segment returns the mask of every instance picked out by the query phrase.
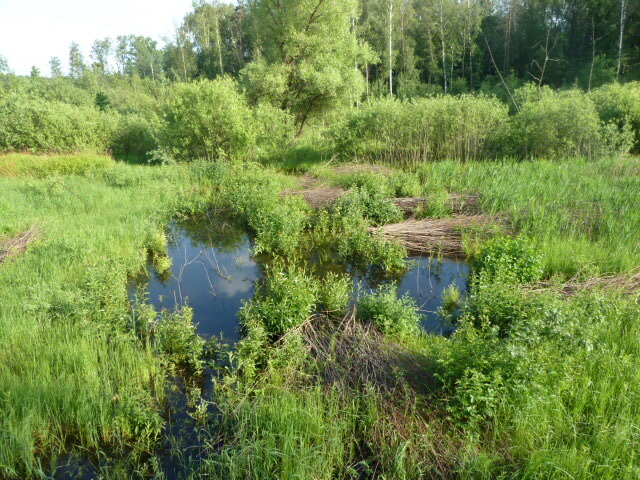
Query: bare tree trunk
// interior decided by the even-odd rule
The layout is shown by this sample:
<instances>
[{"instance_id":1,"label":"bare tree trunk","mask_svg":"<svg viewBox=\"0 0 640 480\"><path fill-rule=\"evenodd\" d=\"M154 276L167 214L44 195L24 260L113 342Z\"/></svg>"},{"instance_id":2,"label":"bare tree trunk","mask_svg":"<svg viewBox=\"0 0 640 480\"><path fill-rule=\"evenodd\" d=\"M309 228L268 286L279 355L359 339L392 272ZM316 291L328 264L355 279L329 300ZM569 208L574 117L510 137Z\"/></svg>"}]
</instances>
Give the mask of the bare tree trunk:
<instances>
[{"instance_id":1,"label":"bare tree trunk","mask_svg":"<svg viewBox=\"0 0 640 480\"><path fill-rule=\"evenodd\" d=\"M216 39L218 54L219 66L221 75L222 74L224 74L224 69L223 65L222 52L220 32L220 31L218 15L217 12L215 16L216 32Z\"/></svg>"},{"instance_id":2,"label":"bare tree trunk","mask_svg":"<svg viewBox=\"0 0 640 480\"><path fill-rule=\"evenodd\" d=\"M448 90L447 79L446 54L445 32L444 25L444 7L443 0L440 0L440 17L439 22L440 26L441 48L441 56L443 72L444 91L446 94Z\"/></svg>"},{"instance_id":3,"label":"bare tree trunk","mask_svg":"<svg viewBox=\"0 0 640 480\"><path fill-rule=\"evenodd\" d=\"M617 78L619 78L621 71L622 65L622 61L623 41L625 24L626 18L626 14L627 0L621 0L620 29L619 36L618 51Z\"/></svg>"},{"instance_id":4,"label":"bare tree trunk","mask_svg":"<svg viewBox=\"0 0 640 480\"><path fill-rule=\"evenodd\" d=\"M389 0L389 91L390 95L393 95L393 0Z\"/></svg>"}]
</instances>

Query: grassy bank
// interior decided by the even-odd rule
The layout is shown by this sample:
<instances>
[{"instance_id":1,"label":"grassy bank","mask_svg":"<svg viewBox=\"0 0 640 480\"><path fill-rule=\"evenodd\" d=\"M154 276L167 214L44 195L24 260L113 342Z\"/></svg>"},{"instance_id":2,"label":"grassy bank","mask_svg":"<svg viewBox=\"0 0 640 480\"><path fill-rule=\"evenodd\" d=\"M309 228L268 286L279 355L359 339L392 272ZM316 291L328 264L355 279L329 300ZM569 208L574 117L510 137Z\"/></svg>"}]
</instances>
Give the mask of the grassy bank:
<instances>
[{"instance_id":1,"label":"grassy bank","mask_svg":"<svg viewBox=\"0 0 640 480\"><path fill-rule=\"evenodd\" d=\"M153 169L116 164L106 157L37 158L13 155L0 158L0 170L10 175L0 177L0 236L7 238L33 227L38 234L25 253L8 259L0 268L0 374L1 408L0 477L17 477L42 471L43 463L71 447L96 452L99 446L121 451L129 447L140 451L150 449L158 437L161 421L156 409L163 396L163 371L158 357L133 334L126 290L127 276L139 272L146 262L147 249L154 246L154 238L163 238L163 224L179 210L193 207L192 182L185 167Z\"/></svg>"}]
</instances>

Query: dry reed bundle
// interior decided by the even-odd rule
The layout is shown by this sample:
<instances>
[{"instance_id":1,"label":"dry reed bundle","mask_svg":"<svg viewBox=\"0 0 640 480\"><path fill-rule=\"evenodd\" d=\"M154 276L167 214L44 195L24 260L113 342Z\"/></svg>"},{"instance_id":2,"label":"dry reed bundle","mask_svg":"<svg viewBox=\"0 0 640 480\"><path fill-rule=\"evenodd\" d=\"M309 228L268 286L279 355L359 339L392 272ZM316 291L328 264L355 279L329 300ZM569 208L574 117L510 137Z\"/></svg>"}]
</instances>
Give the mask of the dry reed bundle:
<instances>
[{"instance_id":1,"label":"dry reed bundle","mask_svg":"<svg viewBox=\"0 0 640 480\"><path fill-rule=\"evenodd\" d=\"M27 246L34 240L37 234L37 230L35 226L32 226L31 228L12 237L7 239L0 239L0 264L2 263L11 257L22 253L26 250Z\"/></svg>"},{"instance_id":2,"label":"dry reed bundle","mask_svg":"<svg viewBox=\"0 0 640 480\"><path fill-rule=\"evenodd\" d=\"M538 282L530 286L528 290L532 292L555 291L565 296L570 297L586 291L612 289L627 294L637 295L640 294L640 271L636 271L625 275L618 274L606 275L598 277L582 280L576 277L571 278L567 282L560 284L555 284L552 282Z\"/></svg>"},{"instance_id":3,"label":"dry reed bundle","mask_svg":"<svg viewBox=\"0 0 640 480\"><path fill-rule=\"evenodd\" d=\"M319 187L309 188L298 190L287 190L281 193L284 195L298 195L304 198L304 199L312 208L317 209L328 207L340 198L346 191L338 187L324 186Z\"/></svg>"},{"instance_id":4,"label":"dry reed bundle","mask_svg":"<svg viewBox=\"0 0 640 480\"><path fill-rule=\"evenodd\" d=\"M426 367L427 361L419 355L398 344L385 341L379 331L373 325L360 323L356 318L355 308L339 321L323 315L314 316L302 325L298 330L314 358L319 369L319 374L326 384L342 384L354 388L365 384L374 385L383 389L393 389L403 385L403 379L425 387L433 379Z\"/></svg>"},{"instance_id":5,"label":"dry reed bundle","mask_svg":"<svg viewBox=\"0 0 640 480\"><path fill-rule=\"evenodd\" d=\"M490 219L483 215L474 215L472 216L459 216L450 218L417 220L410 219L400 223L386 225L380 228L371 230L381 233L387 239L402 245L412 254L438 254L454 256L463 255L462 234L463 229L490 223Z\"/></svg>"}]
</instances>

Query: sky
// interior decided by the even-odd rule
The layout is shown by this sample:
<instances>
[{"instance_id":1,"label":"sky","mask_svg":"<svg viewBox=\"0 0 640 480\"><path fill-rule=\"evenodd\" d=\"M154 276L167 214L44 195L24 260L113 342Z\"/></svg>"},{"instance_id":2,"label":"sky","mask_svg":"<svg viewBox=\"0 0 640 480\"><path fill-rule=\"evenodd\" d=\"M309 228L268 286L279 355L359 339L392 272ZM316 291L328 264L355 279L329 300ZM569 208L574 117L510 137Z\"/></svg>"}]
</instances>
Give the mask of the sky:
<instances>
[{"instance_id":1,"label":"sky","mask_svg":"<svg viewBox=\"0 0 640 480\"><path fill-rule=\"evenodd\" d=\"M74 41L79 44L88 64L91 46L95 39L107 37L115 38L119 35L132 34L148 36L160 41L164 37L171 37L185 15L191 8L193 0L0 0L0 55L7 58L10 70L19 75L28 75L34 65L38 67L43 75L49 75L49 59L54 55L61 59L64 71L68 70L68 57L69 45Z\"/></svg>"}]
</instances>

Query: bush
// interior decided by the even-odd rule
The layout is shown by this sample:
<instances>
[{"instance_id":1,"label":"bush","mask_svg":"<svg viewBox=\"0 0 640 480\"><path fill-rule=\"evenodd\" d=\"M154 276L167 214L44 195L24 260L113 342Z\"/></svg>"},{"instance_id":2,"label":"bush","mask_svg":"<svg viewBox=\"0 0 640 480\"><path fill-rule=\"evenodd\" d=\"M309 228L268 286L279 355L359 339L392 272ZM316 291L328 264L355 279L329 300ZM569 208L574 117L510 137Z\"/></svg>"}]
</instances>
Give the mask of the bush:
<instances>
[{"instance_id":1,"label":"bush","mask_svg":"<svg viewBox=\"0 0 640 480\"><path fill-rule=\"evenodd\" d=\"M601 127L601 123L594 104L587 95L575 90L558 92L543 89L536 101L536 93L528 87L525 101L521 106L520 111L512 117L509 128L503 132L501 152L505 155L520 158L533 158L538 157L559 158L569 156L580 156L593 157L605 152L606 144ZM521 98L524 92L520 92Z\"/></svg>"},{"instance_id":2,"label":"bush","mask_svg":"<svg viewBox=\"0 0 640 480\"><path fill-rule=\"evenodd\" d=\"M139 159L144 159L148 153L157 148L157 144L154 135L154 127L151 121L139 114L129 114L121 117L120 121L111 141L110 146L116 158L120 158L133 157Z\"/></svg>"},{"instance_id":3,"label":"bush","mask_svg":"<svg viewBox=\"0 0 640 480\"><path fill-rule=\"evenodd\" d=\"M243 96L237 89L236 82L227 76L216 80L174 84L169 90L166 101L162 107L163 120L159 134L159 144L171 156L179 160L193 160L199 158L213 160L222 156L232 158L240 157L252 150L255 145L256 130L252 113Z\"/></svg>"},{"instance_id":4,"label":"bush","mask_svg":"<svg viewBox=\"0 0 640 480\"><path fill-rule=\"evenodd\" d=\"M421 316L418 312L418 307L413 299L408 294L399 298L396 285L387 285L380 288L376 291L361 298L358 304L358 311L359 317L363 320L372 322L375 325L385 334L394 334L401 335L414 334L418 332L421 320Z\"/></svg>"},{"instance_id":5,"label":"bush","mask_svg":"<svg viewBox=\"0 0 640 480\"><path fill-rule=\"evenodd\" d=\"M5 152L25 150L34 153L58 152L67 153L82 150L102 151L108 148L109 142L117 122L117 115L99 112L95 107L80 107L53 101L35 99L23 94L8 94L0 99L0 151Z\"/></svg>"},{"instance_id":6,"label":"bush","mask_svg":"<svg viewBox=\"0 0 640 480\"><path fill-rule=\"evenodd\" d=\"M526 238L521 237L499 237L490 241L482 248L473 265L474 277L488 283L498 281L515 284L529 283L540 279L543 272L543 257L537 252L533 243Z\"/></svg>"},{"instance_id":7,"label":"bush","mask_svg":"<svg viewBox=\"0 0 640 480\"><path fill-rule=\"evenodd\" d=\"M625 84L613 83L601 87L593 91L589 96L595 104L598 114L603 123L615 125L622 133L627 125L633 131L633 150L636 154L640 152L640 82L633 82Z\"/></svg>"},{"instance_id":8,"label":"bush","mask_svg":"<svg viewBox=\"0 0 640 480\"><path fill-rule=\"evenodd\" d=\"M266 280L252 301L244 306L240 313L243 324L259 321L271 336L281 335L290 329L301 324L308 319L313 312L317 302L317 288L313 279L303 271L292 267L285 268L275 267L268 272Z\"/></svg>"},{"instance_id":9,"label":"bush","mask_svg":"<svg viewBox=\"0 0 640 480\"><path fill-rule=\"evenodd\" d=\"M353 284L350 277L346 275L340 275L329 273L320 283L318 295L319 302L323 309L328 312L343 312L347 308L353 292Z\"/></svg>"},{"instance_id":10,"label":"bush","mask_svg":"<svg viewBox=\"0 0 640 480\"><path fill-rule=\"evenodd\" d=\"M195 325L192 320L193 313L190 307L183 307L182 309L171 313L163 310L153 326L153 336L156 347L161 353L166 355L170 361L181 367L191 369L195 371L199 371L203 368L202 359L205 341L199 336Z\"/></svg>"},{"instance_id":11,"label":"bush","mask_svg":"<svg viewBox=\"0 0 640 480\"><path fill-rule=\"evenodd\" d=\"M402 213L398 207L389 200L381 189L361 187L356 188L340 198L335 207L335 211L340 215L346 217L356 217L365 219L375 226L398 222L402 219Z\"/></svg>"},{"instance_id":12,"label":"bush","mask_svg":"<svg viewBox=\"0 0 640 480\"><path fill-rule=\"evenodd\" d=\"M482 96L462 95L458 97L444 96L419 99L405 102L393 99L384 99L352 111L347 117L345 122L331 133L338 153L345 158L355 157L368 160L407 164L446 159L473 160L490 155L495 134L508 120L508 108L498 100Z\"/></svg>"}]
</instances>

